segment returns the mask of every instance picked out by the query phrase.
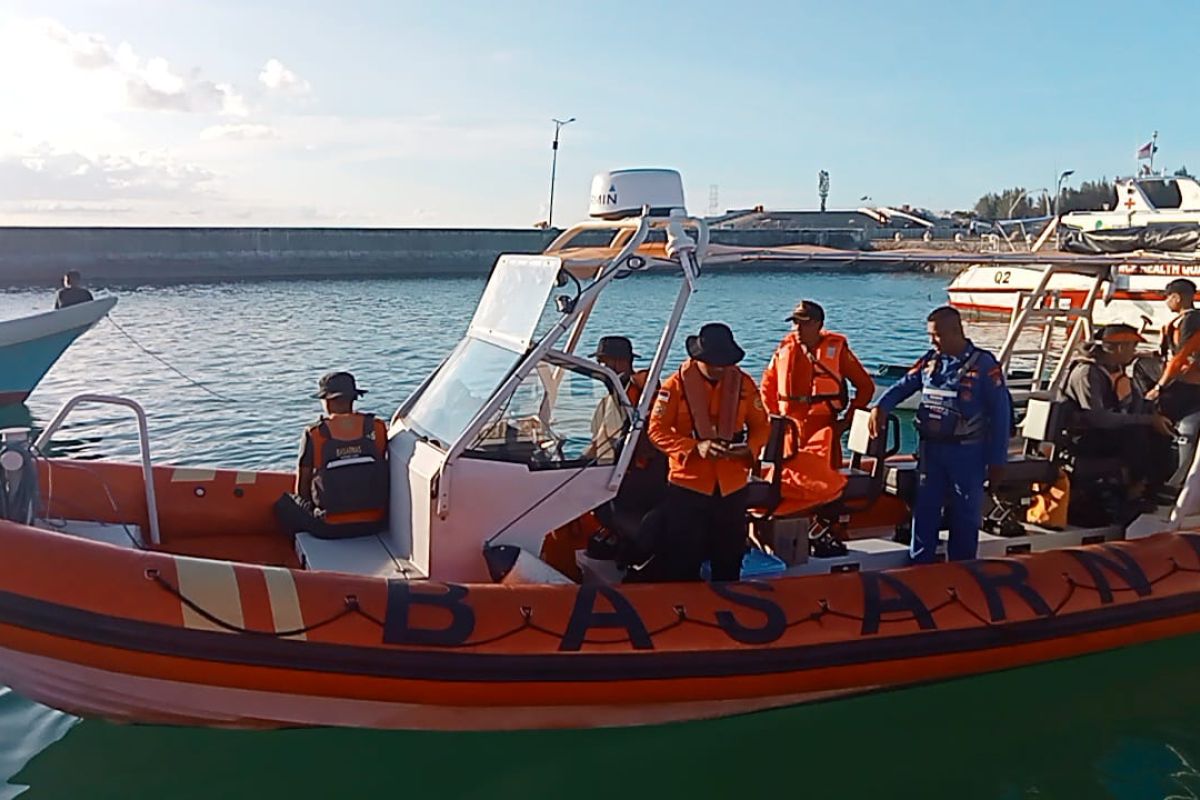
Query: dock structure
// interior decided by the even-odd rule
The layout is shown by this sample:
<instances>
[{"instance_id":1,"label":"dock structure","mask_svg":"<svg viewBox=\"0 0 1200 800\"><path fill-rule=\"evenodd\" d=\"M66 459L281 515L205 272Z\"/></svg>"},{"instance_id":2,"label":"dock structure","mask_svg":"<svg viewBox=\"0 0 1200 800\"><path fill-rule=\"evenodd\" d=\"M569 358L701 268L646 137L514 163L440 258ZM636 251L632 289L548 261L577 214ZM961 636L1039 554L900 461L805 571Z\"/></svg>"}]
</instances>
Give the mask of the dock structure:
<instances>
[{"instance_id":1,"label":"dock structure","mask_svg":"<svg viewBox=\"0 0 1200 800\"><path fill-rule=\"evenodd\" d=\"M56 282L65 270L76 269L85 272L89 281L157 283L265 279L488 275L500 253L540 253L560 231L535 229L230 228L102 227L0 227L0 286L47 285ZM747 248L770 248L820 243L811 232L776 228L770 229L729 229L714 232L713 243Z\"/></svg>"}]
</instances>

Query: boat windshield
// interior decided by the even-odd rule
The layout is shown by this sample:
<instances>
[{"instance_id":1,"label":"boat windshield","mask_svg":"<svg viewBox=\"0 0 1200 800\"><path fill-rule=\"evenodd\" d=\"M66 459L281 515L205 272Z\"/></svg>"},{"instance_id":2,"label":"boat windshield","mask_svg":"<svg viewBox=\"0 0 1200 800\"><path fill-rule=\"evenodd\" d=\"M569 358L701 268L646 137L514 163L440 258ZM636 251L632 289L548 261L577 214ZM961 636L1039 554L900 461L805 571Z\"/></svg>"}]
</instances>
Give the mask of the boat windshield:
<instances>
[{"instance_id":1,"label":"boat windshield","mask_svg":"<svg viewBox=\"0 0 1200 800\"><path fill-rule=\"evenodd\" d=\"M521 354L484 340L468 336L463 339L412 405L405 418L406 423L417 432L433 440L440 446L448 448L459 438L464 430L521 358Z\"/></svg>"}]
</instances>

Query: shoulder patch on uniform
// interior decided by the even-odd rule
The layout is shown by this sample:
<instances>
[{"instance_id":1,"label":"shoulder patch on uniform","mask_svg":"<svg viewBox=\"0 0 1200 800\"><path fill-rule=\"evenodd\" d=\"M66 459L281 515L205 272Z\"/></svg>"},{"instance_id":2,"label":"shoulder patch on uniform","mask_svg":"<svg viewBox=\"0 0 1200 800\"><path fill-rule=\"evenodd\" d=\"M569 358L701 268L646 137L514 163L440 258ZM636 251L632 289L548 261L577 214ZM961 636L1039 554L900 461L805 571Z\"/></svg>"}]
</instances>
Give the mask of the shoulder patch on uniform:
<instances>
[{"instance_id":1,"label":"shoulder patch on uniform","mask_svg":"<svg viewBox=\"0 0 1200 800\"><path fill-rule=\"evenodd\" d=\"M669 390L664 388L660 388L656 395L656 402L660 403L664 403L669 401L671 395Z\"/></svg>"}]
</instances>

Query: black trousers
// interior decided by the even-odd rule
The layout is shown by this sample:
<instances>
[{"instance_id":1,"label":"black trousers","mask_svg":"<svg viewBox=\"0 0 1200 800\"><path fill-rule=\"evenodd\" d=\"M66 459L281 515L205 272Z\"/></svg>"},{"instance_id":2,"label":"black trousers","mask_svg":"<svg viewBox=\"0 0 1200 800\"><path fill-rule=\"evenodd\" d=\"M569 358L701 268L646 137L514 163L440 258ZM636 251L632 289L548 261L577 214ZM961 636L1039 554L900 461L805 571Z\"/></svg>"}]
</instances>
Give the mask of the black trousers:
<instances>
[{"instance_id":1,"label":"black trousers","mask_svg":"<svg viewBox=\"0 0 1200 800\"><path fill-rule=\"evenodd\" d=\"M744 488L727 496L702 494L676 485L669 485L662 503L647 519L654 519L655 531L647 538L654 558L631 579L638 582L696 581L701 577L700 570L704 561L710 561L712 581L738 581L747 543L746 492Z\"/></svg>"},{"instance_id":2,"label":"black trousers","mask_svg":"<svg viewBox=\"0 0 1200 800\"><path fill-rule=\"evenodd\" d=\"M286 534L293 535L300 532L307 532L318 538L325 539L341 539L377 534L386 528L386 521L333 524L328 523L324 518L324 512L316 508L312 503L293 493L289 493L281 496L274 506L275 517Z\"/></svg>"}]
</instances>

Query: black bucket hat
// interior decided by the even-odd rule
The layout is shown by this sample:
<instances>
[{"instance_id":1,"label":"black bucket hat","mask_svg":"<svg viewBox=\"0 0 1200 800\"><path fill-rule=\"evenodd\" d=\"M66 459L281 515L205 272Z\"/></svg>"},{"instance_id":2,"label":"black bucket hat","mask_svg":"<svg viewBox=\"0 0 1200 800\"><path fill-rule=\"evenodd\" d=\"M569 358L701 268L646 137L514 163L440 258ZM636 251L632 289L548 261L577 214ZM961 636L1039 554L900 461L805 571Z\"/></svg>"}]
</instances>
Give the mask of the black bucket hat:
<instances>
[{"instance_id":1,"label":"black bucket hat","mask_svg":"<svg viewBox=\"0 0 1200 800\"><path fill-rule=\"evenodd\" d=\"M592 353L592 357L606 356L616 358L622 358L631 361L642 357L634 353L632 343L627 337L619 336L604 336L599 339L595 352Z\"/></svg>"},{"instance_id":2,"label":"black bucket hat","mask_svg":"<svg viewBox=\"0 0 1200 800\"><path fill-rule=\"evenodd\" d=\"M730 366L738 363L745 357L745 351L736 344L731 329L723 323L708 323L701 328L698 336L688 336L686 340L686 348L689 356L698 361L715 366Z\"/></svg>"},{"instance_id":3,"label":"black bucket hat","mask_svg":"<svg viewBox=\"0 0 1200 800\"><path fill-rule=\"evenodd\" d=\"M360 397L367 392L358 388L354 377L351 373L340 371L328 373L320 378L317 393L313 396L318 399L355 398Z\"/></svg>"}]
</instances>

